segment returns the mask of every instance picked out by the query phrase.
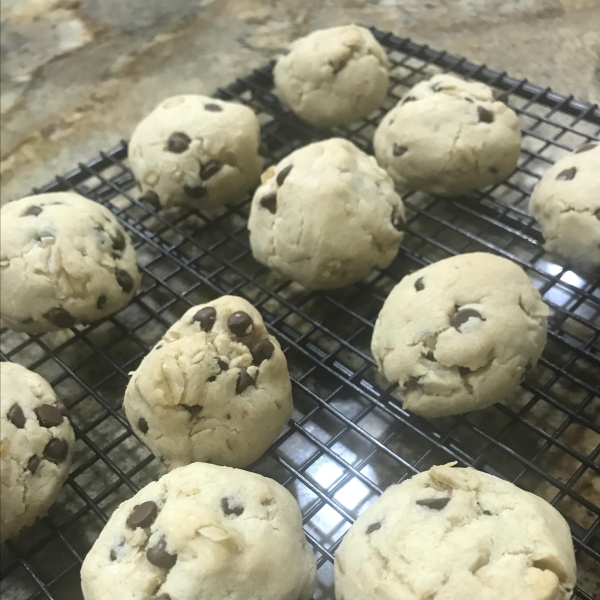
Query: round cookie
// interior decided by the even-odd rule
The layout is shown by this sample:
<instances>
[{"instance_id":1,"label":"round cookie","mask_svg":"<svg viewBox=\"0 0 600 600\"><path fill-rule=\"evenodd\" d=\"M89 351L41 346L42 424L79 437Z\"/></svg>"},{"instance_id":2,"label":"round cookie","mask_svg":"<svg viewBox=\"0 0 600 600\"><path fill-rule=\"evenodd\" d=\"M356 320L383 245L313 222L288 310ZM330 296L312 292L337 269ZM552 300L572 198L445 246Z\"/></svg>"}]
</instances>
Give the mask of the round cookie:
<instances>
[{"instance_id":1,"label":"round cookie","mask_svg":"<svg viewBox=\"0 0 600 600\"><path fill-rule=\"evenodd\" d=\"M576 267L585 271L600 272L600 142L592 142L582 146L574 153L559 160L544 175L533 191L529 204L529 212L540 224L545 241L544 247L549 251L555 252L568 260Z\"/></svg>"},{"instance_id":2,"label":"round cookie","mask_svg":"<svg viewBox=\"0 0 600 600\"><path fill-rule=\"evenodd\" d=\"M405 214L401 199L395 191L391 179L372 157L368 156L347 140L334 138L303 147L284 158L276 167L272 167L262 175L262 184L254 194L248 225L253 256L260 262L311 289L328 289L342 287L366 278L374 268L386 268L396 256L403 233Z\"/></svg>"},{"instance_id":3,"label":"round cookie","mask_svg":"<svg viewBox=\"0 0 600 600\"><path fill-rule=\"evenodd\" d=\"M569 600L576 584L576 564L569 528L563 517L546 501L503 480L471 468L457 468L436 466L398 485L391 486L359 518L347 533L335 555L335 598L347 600L431 600Z\"/></svg>"},{"instance_id":4,"label":"round cookie","mask_svg":"<svg viewBox=\"0 0 600 600\"><path fill-rule=\"evenodd\" d=\"M136 262L136 254L130 239L111 212L103 206L72 192L59 192L32 196L5 204L1 209L0 272L2 322L9 329L31 333L42 333L93 321L108 316L128 304L139 286L141 279Z\"/></svg>"},{"instance_id":5,"label":"round cookie","mask_svg":"<svg viewBox=\"0 0 600 600\"><path fill-rule=\"evenodd\" d=\"M133 133L129 147L130 166L143 192L142 198L156 208L188 205L203 209L211 209L237 199L257 184L264 162L259 153L260 129L257 117L251 109L243 105L199 95L182 95L166 99L138 124Z\"/></svg>"},{"instance_id":6,"label":"round cookie","mask_svg":"<svg viewBox=\"0 0 600 600\"><path fill-rule=\"evenodd\" d=\"M310 600L315 587L316 559L302 531L302 518L296 499L282 486L264 476L230 468L196 463L175 470L148 485L116 509L83 563L81 574L84 600L106 600L114 597L114 590L118 589L122 598L157 600L195 600L202 597L211 600Z\"/></svg>"},{"instance_id":7,"label":"round cookie","mask_svg":"<svg viewBox=\"0 0 600 600\"><path fill-rule=\"evenodd\" d=\"M454 196L501 182L509 176L516 166L520 151L521 137L517 115L505 104L507 98L481 83L464 81L450 75L441 74L414 86L390 112L385 115L374 135L374 150L378 161L401 187L421 190L444 196Z\"/></svg>"},{"instance_id":8,"label":"round cookie","mask_svg":"<svg viewBox=\"0 0 600 600\"><path fill-rule=\"evenodd\" d=\"M535 365L542 353L546 341L548 308L522 269L509 260L488 253L472 253L447 258L404 277L394 288L384 303L375 325L371 348L379 369L389 381L399 383L404 408L427 417L451 415L487 407L512 393L524 377Z\"/></svg>"},{"instance_id":9,"label":"round cookie","mask_svg":"<svg viewBox=\"0 0 600 600\"><path fill-rule=\"evenodd\" d=\"M224 296L207 304L191 308L167 332L132 375L125 394L124 407L126 415L136 434L167 467L171 468L198 461L243 468L258 459L275 440L291 417L293 409L291 386L286 359L276 339L267 332L260 314L251 304L239 297Z\"/></svg>"},{"instance_id":10,"label":"round cookie","mask_svg":"<svg viewBox=\"0 0 600 600\"><path fill-rule=\"evenodd\" d=\"M388 62L384 51L369 30L355 25L348 25L319 30L295 41L290 52L278 60L273 71L275 91L280 100L301 119L315 126L324 127L346 124L366 116L380 106L385 98L388 87Z\"/></svg>"},{"instance_id":11,"label":"round cookie","mask_svg":"<svg viewBox=\"0 0 600 600\"><path fill-rule=\"evenodd\" d=\"M0 366L0 421L1 425L0 456L0 495L1 541L16 536L23 527L30 525L38 518L46 514L67 477L71 461L74 433L49 383L39 375L17 364L2 362Z\"/></svg>"}]
</instances>

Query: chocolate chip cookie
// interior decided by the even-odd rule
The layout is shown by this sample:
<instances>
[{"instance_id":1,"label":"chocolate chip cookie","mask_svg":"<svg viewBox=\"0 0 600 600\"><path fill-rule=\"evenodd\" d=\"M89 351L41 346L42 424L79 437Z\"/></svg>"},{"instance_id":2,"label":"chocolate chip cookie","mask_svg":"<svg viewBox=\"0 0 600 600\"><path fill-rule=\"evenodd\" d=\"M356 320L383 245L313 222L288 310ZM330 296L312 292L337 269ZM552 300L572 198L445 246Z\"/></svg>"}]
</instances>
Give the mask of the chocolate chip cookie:
<instances>
[{"instance_id":1,"label":"chocolate chip cookie","mask_svg":"<svg viewBox=\"0 0 600 600\"><path fill-rule=\"evenodd\" d=\"M277 437L291 417L293 406L290 380L285 357L276 339L267 332L260 314L251 304L239 297L225 296L204 305L196 306L185 313L166 333L133 374L126 391L124 406L127 417L138 437L170 468L201 461L230 466L245 467L260 457Z\"/></svg>"},{"instance_id":2,"label":"chocolate chip cookie","mask_svg":"<svg viewBox=\"0 0 600 600\"><path fill-rule=\"evenodd\" d=\"M139 286L141 279L136 262L136 254L130 239L108 208L72 192L57 192L27 197L4 205L1 210L0 270L1 300L1 315L3 324L13 330L31 333L40 333L91 322L111 314L128 304Z\"/></svg>"}]
</instances>

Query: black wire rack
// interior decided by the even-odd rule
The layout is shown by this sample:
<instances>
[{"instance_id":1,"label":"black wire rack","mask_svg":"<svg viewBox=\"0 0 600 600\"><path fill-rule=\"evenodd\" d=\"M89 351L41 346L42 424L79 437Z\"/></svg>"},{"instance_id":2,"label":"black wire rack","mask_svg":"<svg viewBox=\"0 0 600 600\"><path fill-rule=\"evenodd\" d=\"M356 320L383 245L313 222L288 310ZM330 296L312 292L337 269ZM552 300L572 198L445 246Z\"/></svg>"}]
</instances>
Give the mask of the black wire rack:
<instances>
[{"instance_id":1,"label":"black wire rack","mask_svg":"<svg viewBox=\"0 0 600 600\"><path fill-rule=\"evenodd\" d=\"M319 579L315 600L333 599L333 554L351 523L389 485L435 465L454 461L503 477L551 502L569 521L577 554L580 585L573 597L592 600L600 594L600 391L600 281L587 279L544 251L540 231L525 209L531 189L543 171L560 156L600 135L600 108L375 29L372 31L389 54L393 74L386 104L367 118L348 127L316 131L280 107L272 92L271 63L216 93L219 98L246 103L258 114L270 164L302 145L325 137L344 136L370 153L372 135L382 115L393 106L408 87L438 71L452 71L511 93L510 104L518 113L525 138L517 171L506 181L485 191L449 200L417 192L406 195L407 232L396 260L389 268L374 273L367 281L332 292L312 292L279 278L252 259L246 226L251 196L213 217L191 210L166 215L139 201L128 162L125 141L36 192L75 190L111 208L135 241L144 282L132 303L112 317L85 327L38 336L2 331L2 359L19 362L45 376L69 409L77 438L74 460L67 483L47 517L2 546L1 594L8 599L81 599L79 572L81 561L117 505L162 473L160 465L132 433L120 407L129 374L169 325L191 306L223 294L240 294L257 306L286 353L293 382L295 411L288 428L252 469L276 479L293 491L303 511L305 531L318 557ZM525 269L551 309L548 343L541 361L507 404L455 417L429 420L403 411L396 387L386 383L377 372L369 350L373 324L387 294L403 275L447 256L474 251L488 251L510 258Z\"/></svg>"}]
</instances>

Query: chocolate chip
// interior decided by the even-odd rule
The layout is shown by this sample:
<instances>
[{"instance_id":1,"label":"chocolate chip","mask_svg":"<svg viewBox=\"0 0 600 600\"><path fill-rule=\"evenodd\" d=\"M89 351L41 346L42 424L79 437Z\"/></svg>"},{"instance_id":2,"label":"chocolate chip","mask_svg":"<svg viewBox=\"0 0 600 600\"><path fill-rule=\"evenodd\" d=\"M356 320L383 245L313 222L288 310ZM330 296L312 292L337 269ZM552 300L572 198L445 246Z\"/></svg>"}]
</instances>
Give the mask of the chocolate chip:
<instances>
[{"instance_id":1,"label":"chocolate chip","mask_svg":"<svg viewBox=\"0 0 600 600\"><path fill-rule=\"evenodd\" d=\"M43 209L41 207L37 206L31 206L24 212L23 216L37 216L41 213Z\"/></svg>"},{"instance_id":2,"label":"chocolate chip","mask_svg":"<svg viewBox=\"0 0 600 600\"><path fill-rule=\"evenodd\" d=\"M107 302L107 296L103 294L98 297L97 301L96 306L98 310L102 310L105 306Z\"/></svg>"},{"instance_id":3,"label":"chocolate chip","mask_svg":"<svg viewBox=\"0 0 600 600\"><path fill-rule=\"evenodd\" d=\"M394 143L393 148L393 155L397 157L401 156L405 153L407 152L408 148L404 146L401 146L396 143Z\"/></svg>"},{"instance_id":4,"label":"chocolate chip","mask_svg":"<svg viewBox=\"0 0 600 600\"><path fill-rule=\"evenodd\" d=\"M451 498L445 497L440 498L431 498L419 500L415 501L417 505L426 507L435 510L441 510L447 505Z\"/></svg>"},{"instance_id":5,"label":"chocolate chip","mask_svg":"<svg viewBox=\"0 0 600 600\"><path fill-rule=\"evenodd\" d=\"M205 110L212 112L219 112L224 111L222 107L216 104L212 103L204 105Z\"/></svg>"},{"instance_id":6,"label":"chocolate chip","mask_svg":"<svg viewBox=\"0 0 600 600\"><path fill-rule=\"evenodd\" d=\"M56 307L47 312L44 316L47 319L57 327L66 328L74 326L76 322L76 320L69 312L64 309L60 307Z\"/></svg>"},{"instance_id":7,"label":"chocolate chip","mask_svg":"<svg viewBox=\"0 0 600 600\"><path fill-rule=\"evenodd\" d=\"M501 102L507 105L509 100L509 96L508 92L500 90L493 90L493 96L494 100Z\"/></svg>"},{"instance_id":8,"label":"chocolate chip","mask_svg":"<svg viewBox=\"0 0 600 600\"><path fill-rule=\"evenodd\" d=\"M169 554L166 549L166 539L162 536L155 545L148 548L146 552L146 557L151 564L159 568L166 569L171 569L175 564L177 560L177 555Z\"/></svg>"},{"instance_id":9,"label":"chocolate chip","mask_svg":"<svg viewBox=\"0 0 600 600\"><path fill-rule=\"evenodd\" d=\"M149 426L147 422L144 418L140 418L138 422L138 429L144 434L145 434L149 431Z\"/></svg>"},{"instance_id":10,"label":"chocolate chip","mask_svg":"<svg viewBox=\"0 0 600 600\"><path fill-rule=\"evenodd\" d=\"M194 186L184 185L183 188L185 194L189 197L195 199L200 199L206 195L206 188L202 186Z\"/></svg>"},{"instance_id":11,"label":"chocolate chip","mask_svg":"<svg viewBox=\"0 0 600 600\"><path fill-rule=\"evenodd\" d=\"M129 293L133 290L134 284L133 279L130 274L126 271L122 269L116 269L115 273L117 281L122 289L124 293Z\"/></svg>"},{"instance_id":12,"label":"chocolate chip","mask_svg":"<svg viewBox=\"0 0 600 600\"><path fill-rule=\"evenodd\" d=\"M260 365L263 361L271 358L273 354L274 350L274 346L272 342L267 339L265 339L256 343L250 347L250 351L253 357L253 361L255 365Z\"/></svg>"},{"instance_id":13,"label":"chocolate chip","mask_svg":"<svg viewBox=\"0 0 600 600\"><path fill-rule=\"evenodd\" d=\"M403 105L407 103L412 102L417 100L417 98L413 96L407 96L407 97L403 99L402 103Z\"/></svg>"},{"instance_id":14,"label":"chocolate chip","mask_svg":"<svg viewBox=\"0 0 600 600\"><path fill-rule=\"evenodd\" d=\"M273 214L275 214L277 209L277 197L275 193L271 193L263 197L260 201L261 206L267 209Z\"/></svg>"},{"instance_id":15,"label":"chocolate chip","mask_svg":"<svg viewBox=\"0 0 600 600\"><path fill-rule=\"evenodd\" d=\"M289 165L283 169L277 174L276 178L276 182L278 186L282 185L289 174L293 167L293 165Z\"/></svg>"},{"instance_id":16,"label":"chocolate chip","mask_svg":"<svg viewBox=\"0 0 600 600\"><path fill-rule=\"evenodd\" d=\"M41 458L36 455L34 455L29 459L27 467L29 471L33 474L36 472L38 467L41 462Z\"/></svg>"},{"instance_id":17,"label":"chocolate chip","mask_svg":"<svg viewBox=\"0 0 600 600\"><path fill-rule=\"evenodd\" d=\"M242 337L250 333L253 323L250 315L243 311L237 311L232 313L228 319L228 327L233 334L239 337Z\"/></svg>"},{"instance_id":18,"label":"chocolate chip","mask_svg":"<svg viewBox=\"0 0 600 600\"><path fill-rule=\"evenodd\" d=\"M433 351L428 351L425 355L425 359L431 361L436 362Z\"/></svg>"},{"instance_id":19,"label":"chocolate chip","mask_svg":"<svg viewBox=\"0 0 600 600\"><path fill-rule=\"evenodd\" d=\"M598 144L593 142L589 143L587 143L583 145L575 151L576 154L588 151L598 146Z\"/></svg>"},{"instance_id":20,"label":"chocolate chip","mask_svg":"<svg viewBox=\"0 0 600 600\"><path fill-rule=\"evenodd\" d=\"M63 421L64 417L58 408L52 405L45 404L35 409L36 414L39 422L42 427L49 428L60 425Z\"/></svg>"},{"instance_id":21,"label":"chocolate chip","mask_svg":"<svg viewBox=\"0 0 600 600\"><path fill-rule=\"evenodd\" d=\"M214 159L211 159L201 166L200 171L200 178L203 180L208 180L221 170L222 164L218 161Z\"/></svg>"},{"instance_id":22,"label":"chocolate chip","mask_svg":"<svg viewBox=\"0 0 600 600\"><path fill-rule=\"evenodd\" d=\"M564 170L560 173L558 175L555 179L565 181L574 179L575 175L576 175L577 171L576 167L572 167L572 168Z\"/></svg>"},{"instance_id":23,"label":"chocolate chip","mask_svg":"<svg viewBox=\"0 0 600 600\"><path fill-rule=\"evenodd\" d=\"M470 103L474 103L474 100L469 97L464 97L463 99L466 101Z\"/></svg>"},{"instance_id":24,"label":"chocolate chip","mask_svg":"<svg viewBox=\"0 0 600 600\"><path fill-rule=\"evenodd\" d=\"M152 190L148 190L141 196L140 196L139 200L150 205L157 211L161 206L160 201L158 194Z\"/></svg>"},{"instance_id":25,"label":"chocolate chip","mask_svg":"<svg viewBox=\"0 0 600 600\"><path fill-rule=\"evenodd\" d=\"M204 406L196 405L191 406L185 405L181 405L189 414L191 418L192 419L196 417L202 410Z\"/></svg>"},{"instance_id":26,"label":"chocolate chip","mask_svg":"<svg viewBox=\"0 0 600 600\"><path fill-rule=\"evenodd\" d=\"M243 392L247 388L255 383L254 379L251 377L246 368L242 367L239 371L238 378L236 384L236 393L239 394Z\"/></svg>"},{"instance_id":27,"label":"chocolate chip","mask_svg":"<svg viewBox=\"0 0 600 600\"><path fill-rule=\"evenodd\" d=\"M497 167L494 166L490 166L488 169L490 173L494 174L494 175L498 173L498 171Z\"/></svg>"},{"instance_id":28,"label":"chocolate chip","mask_svg":"<svg viewBox=\"0 0 600 600\"><path fill-rule=\"evenodd\" d=\"M116 553L114 549L111 549L109 555L110 560L114 562L115 560L116 562L117 557Z\"/></svg>"},{"instance_id":29,"label":"chocolate chip","mask_svg":"<svg viewBox=\"0 0 600 600\"><path fill-rule=\"evenodd\" d=\"M229 365L219 357L216 357L216 359L217 363L221 370L222 371L226 371L229 369Z\"/></svg>"},{"instance_id":30,"label":"chocolate chip","mask_svg":"<svg viewBox=\"0 0 600 600\"><path fill-rule=\"evenodd\" d=\"M492 123L494 120L494 113L491 111L481 106L478 106L477 109L478 114L479 122L488 123Z\"/></svg>"},{"instance_id":31,"label":"chocolate chip","mask_svg":"<svg viewBox=\"0 0 600 600\"><path fill-rule=\"evenodd\" d=\"M422 291L425 287L423 281L423 277L419 277L415 282L414 286L416 290L417 291Z\"/></svg>"},{"instance_id":32,"label":"chocolate chip","mask_svg":"<svg viewBox=\"0 0 600 600\"><path fill-rule=\"evenodd\" d=\"M393 209L392 214L391 221L394 228L399 231L403 231L405 226L405 222L400 212L395 209Z\"/></svg>"},{"instance_id":33,"label":"chocolate chip","mask_svg":"<svg viewBox=\"0 0 600 600\"><path fill-rule=\"evenodd\" d=\"M169 151L177 154L185 152L189 147L191 141L190 137L186 134L182 132L175 132L169 137L167 145Z\"/></svg>"},{"instance_id":34,"label":"chocolate chip","mask_svg":"<svg viewBox=\"0 0 600 600\"><path fill-rule=\"evenodd\" d=\"M244 506L238 502L237 504L234 499L230 498L223 498L221 501L221 507L224 514L228 516L231 515L240 516L244 511Z\"/></svg>"},{"instance_id":35,"label":"chocolate chip","mask_svg":"<svg viewBox=\"0 0 600 600\"><path fill-rule=\"evenodd\" d=\"M126 521L126 525L131 529L142 528L149 527L156 520L158 513L158 507L154 501L147 501L135 506Z\"/></svg>"},{"instance_id":36,"label":"chocolate chip","mask_svg":"<svg viewBox=\"0 0 600 600\"><path fill-rule=\"evenodd\" d=\"M62 462L66 457L68 453L69 448L67 442L63 440L54 438L45 446L43 453L45 457L54 462Z\"/></svg>"},{"instance_id":37,"label":"chocolate chip","mask_svg":"<svg viewBox=\"0 0 600 600\"><path fill-rule=\"evenodd\" d=\"M381 522L377 522L368 526L367 531L366 529L366 534L370 534L380 529L381 527Z\"/></svg>"},{"instance_id":38,"label":"chocolate chip","mask_svg":"<svg viewBox=\"0 0 600 600\"><path fill-rule=\"evenodd\" d=\"M464 377L470 374L472 370L467 367L461 366L458 367L459 374L463 377Z\"/></svg>"},{"instance_id":39,"label":"chocolate chip","mask_svg":"<svg viewBox=\"0 0 600 600\"><path fill-rule=\"evenodd\" d=\"M216 318L216 309L211 306L207 306L197 311L193 318L193 321L200 323L200 326L203 331L207 332L211 331L214 325Z\"/></svg>"},{"instance_id":40,"label":"chocolate chip","mask_svg":"<svg viewBox=\"0 0 600 600\"><path fill-rule=\"evenodd\" d=\"M460 333L460 327L466 323L470 318L474 318L482 321L486 321L479 312L471 308L468 308L457 311L452 318L452 324Z\"/></svg>"},{"instance_id":41,"label":"chocolate chip","mask_svg":"<svg viewBox=\"0 0 600 600\"><path fill-rule=\"evenodd\" d=\"M26 422L26 418L20 405L15 403L9 410L7 413L7 417L12 424L16 427L20 429L24 428Z\"/></svg>"},{"instance_id":42,"label":"chocolate chip","mask_svg":"<svg viewBox=\"0 0 600 600\"><path fill-rule=\"evenodd\" d=\"M114 251L120 252L125 249L126 243L125 237L123 233L119 231L116 236L112 239L112 246Z\"/></svg>"}]
</instances>

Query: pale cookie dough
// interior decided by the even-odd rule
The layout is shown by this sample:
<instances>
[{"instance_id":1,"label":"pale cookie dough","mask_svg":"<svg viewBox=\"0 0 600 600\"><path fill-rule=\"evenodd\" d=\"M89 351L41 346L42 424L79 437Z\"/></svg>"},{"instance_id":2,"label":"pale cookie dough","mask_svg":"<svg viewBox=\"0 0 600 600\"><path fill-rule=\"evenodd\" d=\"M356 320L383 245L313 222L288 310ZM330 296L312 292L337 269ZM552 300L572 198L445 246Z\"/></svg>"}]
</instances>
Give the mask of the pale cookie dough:
<instances>
[{"instance_id":1,"label":"pale cookie dough","mask_svg":"<svg viewBox=\"0 0 600 600\"><path fill-rule=\"evenodd\" d=\"M48 382L39 375L17 364L2 362L0 366L0 429L1 433L0 448L0 495L1 541L16 536L23 527L30 525L38 518L45 515L65 481L69 470L74 442L74 433L62 406L58 404L56 396Z\"/></svg>"},{"instance_id":2,"label":"pale cookie dough","mask_svg":"<svg viewBox=\"0 0 600 600\"><path fill-rule=\"evenodd\" d=\"M175 470L143 488L132 498L122 503L113 514L84 561L81 572L84 600L115 600L115 590L119 590L119 597L136 600L310 600L315 587L316 560L302 530L302 518L298 505L292 495L278 483L261 475L224 467L195 463Z\"/></svg>"},{"instance_id":3,"label":"pale cookie dough","mask_svg":"<svg viewBox=\"0 0 600 600\"><path fill-rule=\"evenodd\" d=\"M306 146L294 152L263 174L262 183L254 195L248 225L253 256L260 262L311 289L328 289L342 287L366 278L374 268L386 268L397 254L405 222L404 207L388 175L377 165L375 160L344 139L334 138Z\"/></svg>"},{"instance_id":4,"label":"pale cookie dough","mask_svg":"<svg viewBox=\"0 0 600 600\"><path fill-rule=\"evenodd\" d=\"M3 325L13 330L31 333L41 333L91 322L110 315L129 303L142 280L136 262L136 254L130 239L108 208L72 192L59 192L32 196L5 204L1 210L0 266L1 314Z\"/></svg>"},{"instance_id":5,"label":"pale cookie dough","mask_svg":"<svg viewBox=\"0 0 600 600\"><path fill-rule=\"evenodd\" d=\"M600 273L600 142L590 142L559 161L546 172L534 190L529 203L529 212L540 224L545 241L545 248L564 257L575 267L585 271Z\"/></svg>"},{"instance_id":6,"label":"pale cookie dough","mask_svg":"<svg viewBox=\"0 0 600 600\"><path fill-rule=\"evenodd\" d=\"M390 382L398 382L404 408L418 414L429 417L445 416L483 408L503 399L513 392L525 375L535 366L545 346L548 308L522 269L509 260L488 253L471 253L444 259L403 278L389 294L375 324L371 349L379 368Z\"/></svg>"},{"instance_id":7,"label":"pale cookie dough","mask_svg":"<svg viewBox=\"0 0 600 600\"><path fill-rule=\"evenodd\" d=\"M260 129L257 117L251 109L243 105L199 95L182 95L166 99L138 125L133 133L129 147L129 156L131 168L143 192L142 199L156 207L170 207L185 204L202 209L211 209L240 198L258 182L264 161L259 153Z\"/></svg>"},{"instance_id":8,"label":"pale cookie dough","mask_svg":"<svg viewBox=\"0 0 600 600\"><path fill-rule=\"evenodd\" d=\"M250 303L239 297L225 296L206 304L194 307L170 328L133 374L126 390L124 405L126 415L136 434L167 467L171 468L199 461L244 468L260 457L277 437L291 417L293 406L290 380L285 357L276 339L267 332L260 314Z\"/></svg>"},{"instance_id":9,"label":"pale cookie dough","mask_svg":"<svg viewBox=\"0 0 600 600\"><path fill-rule=\"evenodd\" d=\"M464 81L451 75L441 74L414 86L390 112L385 115L374 135L375 154L379 163L402 188L422 190L444 196L455 196L503 181L515 169L520 151L521 137L517 115L505 104L507 96L498 94L482 83Z\"/></svg>"},{"instance_id":10,"label":"pale cookie dough","mask_svg":"<svg viewBox=\"0 0 600 600\"><path fill-rule=\"evenodd\" d=\"M346 124L366 116L380 106L385 98L388 87L388 62L384 51L368 29L352 25L318 30L294 42L291 51L277 61L274 70L275 91L280 100L300 118L313 125L323 127Z\"/></svg>"},{"instance_id":11,"label":"pale cookie dough","mask_svg":"<svg viewBox=\"0 0 600 600\"><path fill-rule=\"evenodd\" d=\"M391 486L364 512L347 533L335 555L335 591L337 600L569 600L576 583L576 563L569 528L563 517L546 501L494 476L468 468L446 466L436 466L398 485Z\"/></svg>"}]
</instances>

